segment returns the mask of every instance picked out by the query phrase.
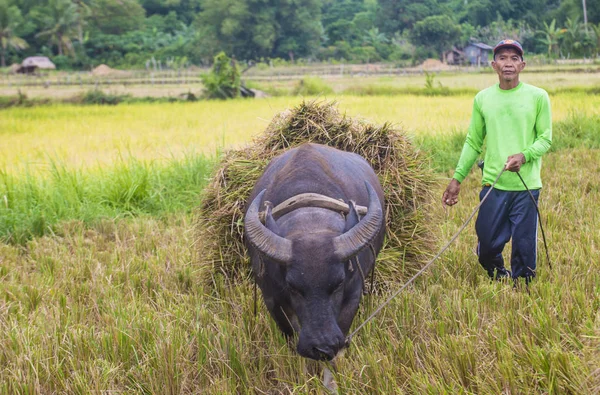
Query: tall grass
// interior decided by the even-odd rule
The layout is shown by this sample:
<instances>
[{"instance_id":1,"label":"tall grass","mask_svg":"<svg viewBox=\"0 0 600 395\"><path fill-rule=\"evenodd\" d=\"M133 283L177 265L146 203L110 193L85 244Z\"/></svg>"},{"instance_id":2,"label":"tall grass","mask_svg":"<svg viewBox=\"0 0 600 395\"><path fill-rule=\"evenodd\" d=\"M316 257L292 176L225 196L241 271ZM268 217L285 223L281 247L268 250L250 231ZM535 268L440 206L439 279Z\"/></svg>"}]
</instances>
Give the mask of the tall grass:
<instances>
[{"instance_id":1,"label":"tall grass","mask_svg":"<svg viewBox=\"0 0 600 395\"><path fill-rule=\"evenodd\" d=\"M116 106L89 106L83 107L68 105L30 108L15 108L3 111L0 117L0 168L12 172L22 165L33 167L47 164L50 157L70 167L111 165L123 151L140 160L161 160L166 157L180 158L190 151L211 154L219 147L239 147L263 131L276 113L297 105L301 99L296 97L278 97L261 100L236 100L225 102L209 102L158 104L124 104ZM376 123L394 122L414 136L447 134L467 130L473 101L472 95L452 96L405 96L341 96L337 98L341 110ZM581 94L563 94L552 97L554 122L562 121L575 111L587 116L600 115L600 97Z\"/></svg>"},{"instance_id":2,"label":"tall grass","mask_svg":"<svg viewBox=\"0 0 600 395\"><path fill-rule=\"evenodd\" d=\"M216 272L209 287L201 281L205 276L196 265L192 213L213 160L198 154L175 155L167 160L120 159L109 165L74 166L72 161L45 160L42 172L36 164L28 171L5 168L0 175L0 223L7 231L2 237L19 243L0 242L0 393L249 393L325 393L319 373L323 367L298 357L282 336L260 300L257 317L253 316L252 282L228 283ZM341 393L592 394L600 393L600 261L600 216L600 121L594 98L567 96L557 100L553 151L545 157L543 171L544 186L540 200L553 266L552 270L539 250L538 276L528 290L488 281L473 252L477 240L471 225L443 257L359 333L336 367L335 378ZM468 118L472 98L416 97L409 99L352 99L341 104L349 111L373 117L417 113L434 133L415 133L415 141L430 157L440 179L435 192L440 197L464 140L463 105ZM437 204L431 206L434 222L431 227L440 246L451 237L478 201L479 181L477 170L463 183L460 204L446 212ZM191 104L183 107L129 107L131 122L145 115L149 126L158 113L173 110L185 125L187 112L202 109ZM354 324L362 322L387 295L365 296ZM11 134L13 150L22 153L37 142L23 127L20 141ZM113 106L111 116L99 108L89 123L101 123L110 116L125 124L123 112ZM21 116L64 122L64 113L39 113L37 109ZM437 109L438 119L422 117ZM212 122L203 132L217 129ZM226 106L225 114L236 113ZM10 135L0 127L3 138ZM212 111L223 110L220 103ZM3 145L2 154L11 151Z\"/></svg>"},{"instance_id":3,"label":"tall grass","mask_svg":"<svg viewBox=\"0 0 600 395\"><path fill-rule=\"evenodd\" d=\"M103 220L89 226L77 221L61 223L56 229L58 236L35 238L22 247L0 244L0 393L87 393L91 392L180 393L325 393L319 374L321 368L297 356L284 340L259 299L259 314L254 318L251 282L228 284L217 274L212 288L206 288L194 263L192 222L187 214L177 213L160 222L150 217L137 217L124 221ZM528 293L505 284L488 282L472 251L476 240L471 228L425 275L396 299L355 337L353 343L338 363L335 378L342 393L441 393L496 394L501 393L596 394L600 389L598 339L600 335L600 267L597 259L600 242L598 209L600 200L599 171L583 174L579 169L600 163L600 151L578 148L551 153L544 169L545 187L541 202L554 266L551 271L540 253L538 277ZM441 245L458 227L477 201L478 181L474 175L464 182L461 204L445 215L439 204L431 207L439 224L436 233ZM386 296L365 296L355 323L361 322Z\"/></svg>"},{"instance_id":4,"label":"tall grass","mask_svg":"<svg viewBox=\"0 0 600 395\"><path fill-rule=\"evenodd\" d=\"M56 226L60 221L77 220L87 224L100 220L144 215L157 217L176 212L190 213L193 207L197 205L200 194L209 177L215 160L202 155L191 155L162 162L154 161L139 161L135 159L123 159L109 168L100 167L84 171L80 169L66 167L64 163L51 161L46 174L33 174L28 171L18 175L0 171L0 238L10 242L23 243L31 238L56 232Z\"/></svg>"}]
</instances>

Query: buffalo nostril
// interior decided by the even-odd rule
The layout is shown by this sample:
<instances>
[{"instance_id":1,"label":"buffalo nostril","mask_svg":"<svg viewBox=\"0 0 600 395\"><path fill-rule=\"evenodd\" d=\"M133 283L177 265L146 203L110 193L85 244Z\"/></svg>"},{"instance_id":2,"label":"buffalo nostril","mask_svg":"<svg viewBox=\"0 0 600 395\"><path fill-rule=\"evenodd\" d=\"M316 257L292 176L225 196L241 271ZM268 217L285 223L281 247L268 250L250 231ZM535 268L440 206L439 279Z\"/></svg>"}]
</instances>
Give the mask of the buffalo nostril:
<instances>
[{"instance_id":1,"label":"buffalo nostril","mask_svg":"<svg viewBox=\"0 0 600 395\"><path fill-rule=\"evenodd\" d=\"M313 347L313 351L314 350L316 355L318 355L320 360L325 360L329 361L333 359L335 355L331 349L324 349L317 347Z\"/></svg>"}]
</instances>

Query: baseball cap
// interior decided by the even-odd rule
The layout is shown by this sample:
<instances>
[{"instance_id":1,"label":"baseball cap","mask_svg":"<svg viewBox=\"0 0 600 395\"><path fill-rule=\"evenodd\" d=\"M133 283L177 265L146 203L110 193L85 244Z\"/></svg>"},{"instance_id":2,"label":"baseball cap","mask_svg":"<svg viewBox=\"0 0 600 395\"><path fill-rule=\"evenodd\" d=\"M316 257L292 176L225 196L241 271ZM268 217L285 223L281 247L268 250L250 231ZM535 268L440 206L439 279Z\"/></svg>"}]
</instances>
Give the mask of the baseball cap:
<instances>
[{"instance_id":1,"label":"baseball cap","mask_svg":"<svg viewBox=\"0 0 600 395\"><path fill-rule=\"evenodd\" d=\"M520 55L522 58L524 52L522 47L520 43L518 41L510 39L501 40L494 48L493 50L494 56L498 50L504 48L512 48L516 50Z\"/></svg>"}]
</instances>

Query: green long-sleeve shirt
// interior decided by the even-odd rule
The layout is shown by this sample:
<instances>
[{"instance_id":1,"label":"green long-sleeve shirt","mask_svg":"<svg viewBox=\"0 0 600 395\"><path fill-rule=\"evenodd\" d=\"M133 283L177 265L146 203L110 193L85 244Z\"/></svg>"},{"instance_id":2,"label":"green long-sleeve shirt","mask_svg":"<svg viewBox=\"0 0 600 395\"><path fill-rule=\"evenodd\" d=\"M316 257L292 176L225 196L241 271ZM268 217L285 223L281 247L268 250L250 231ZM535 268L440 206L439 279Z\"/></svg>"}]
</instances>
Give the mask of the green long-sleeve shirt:
<instances>
[{"instance_id":1,"label":"green long-sleeve shirt","mask_svg":"<svg viewBox=\"0 0 600 395\"><path fill-rule=\"evenodd\" d=\"M517 87L509 90L501 90L498 84L481 91L475 97L472 116L466 140L453 177L460 182L464 180L482 151L484 139L486 139L486 149L482 184L492 184L504 166L509 156L520 153L524 154L526 160L519 172L530 189L538 189L542 187L540 172L541 168L541 156L550 149L552 138L552 126L550 102L547 91L521 82ZM526 190L516 173L507 171L501 177L495 187L501 190L515 191Z\"/></svg>"}]
</instances>

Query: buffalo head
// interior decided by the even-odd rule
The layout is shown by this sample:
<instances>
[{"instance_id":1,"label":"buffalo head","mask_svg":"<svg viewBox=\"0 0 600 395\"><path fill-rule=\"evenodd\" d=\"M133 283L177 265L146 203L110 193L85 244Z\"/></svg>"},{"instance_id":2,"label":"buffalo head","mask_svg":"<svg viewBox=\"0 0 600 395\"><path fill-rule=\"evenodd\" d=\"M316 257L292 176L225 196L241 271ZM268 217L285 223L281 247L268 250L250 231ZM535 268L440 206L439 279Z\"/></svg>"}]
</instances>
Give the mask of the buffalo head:
<instances>
[{"instance_id":1,"label":"buffalo head","mask_svg":"<svg viewBox=\"0 0 600 395\"><path fill-rule=\"evenodd\" d=\"M383 222L382 205L372 185L365 181L369 199L367 214L361 221L352 201L345 221L339 214L329 210L317 208L305 208L289 214L276 221L271 214L270 206L266 205L265 225L259 220L259 209L266 190L261 191L254 199L246 212L245 221L246 239L258 252L271 271L277 273L271 278L278 278L277 291L272 293L282 301L270 312L273 316L282 315L299 334L297 348L300 355L317 360L331 360L345 344L345 337L358 307L364 285L356 265L355 256L371 252L365 250L381 231ZM286 310L281 312L274 309Z\"/></svg>"}]
</instances>

